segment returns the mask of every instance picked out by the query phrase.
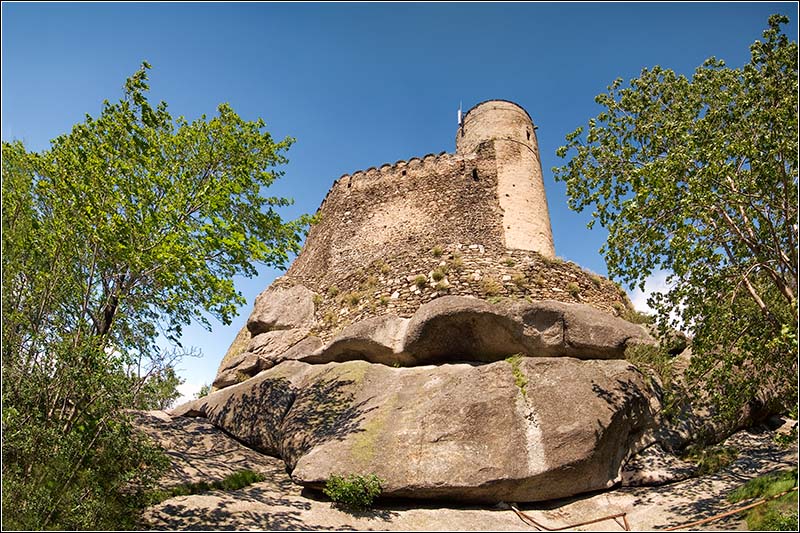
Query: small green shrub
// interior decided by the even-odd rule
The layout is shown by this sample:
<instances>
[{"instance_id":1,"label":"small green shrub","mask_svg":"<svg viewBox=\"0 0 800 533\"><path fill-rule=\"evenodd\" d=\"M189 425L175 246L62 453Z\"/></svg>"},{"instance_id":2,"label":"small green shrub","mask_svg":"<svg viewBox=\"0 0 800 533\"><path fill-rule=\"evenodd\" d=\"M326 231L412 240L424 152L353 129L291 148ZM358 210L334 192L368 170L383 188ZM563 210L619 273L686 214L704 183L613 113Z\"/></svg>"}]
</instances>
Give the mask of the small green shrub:
<instances>
[{"instance_id":1,"label":"small green shrub","mask_svg":"<svg viewBox=\"0 0 800 533\"><path fill-rule=\"evenodd\" d=\"M437 282L442 280L445 276L445 274L442 270L437 268L432 272L432 276L433 280Z\"/></svg>"},{"instance_id":2,"label":"small green shrub","mask_svg":"<svg viewBox=\"0 0 800 533\"><path fill-rule=\"evenodd\" d=\"M752 479L732 491L727 497L728 501L732 503L759 497L763 498L772 496L788 490L797 485L797 467L792 469L774 472Z\"/></svg>"},{"instance_id":3,"label":"small green shrub","mask_svg":"<svg viewBox=\"0 0 800 533\"><path fill-rule=\"evenodd\" d=\"M337 317L336 313L332 310L328 310L325 314L322 319L324 324L329 327L333 325L337 322Z\"/></svg>"},{"instance_id":4,"label":"small green shrub","mask_svg":"<svg viewBox=\"0 0 800 533\"><path fill-rule=\"evenodd\" d=\"M366 509L372 506L374 499L380 495L382 490L382 480L373 474L365 475L360 475L352 474L346 477L333 474L327 481L323 492L336 503L344 508L355 509Z\"/></svg>"},{"instance_id":5,"label":"small green shrub","mask_svg":"<svg viewBox=\"0 0 800 533\"><path fill-rule=\"evenodd\" d=\"M424 288L427 284L427 277L423 275L418 275L414 280L415 285L420 289Z\"/></svg>"},{"instance_id":6,"label":"small green shrub","mask_svg":"<svg viewBox=\"0 0 800 533\"><path fill-rule=\"evenodd\" d=\"M503 289L502 284L493 278L488 277L483 279L481 286L484 293L488 296L495 296L501 293Z\"/></svg>"},{"instance_id":7,"label":"small green shrub","mask_svg":"<svg viewBox=\"0 0 800 533\"><path fill-rule=\"evenodd\" d=\"M437 258L441 257L443 253L443 249L439 246L437 245L436 247L435 245L431 251L434 257Z\"/></svg>"},{"instance_id":8,"label":"small green shrub","mask_svg":"<svg viewBox=\"0 0 800 533\"><path fill-rule=\"evenodd\" d=\"M624 355L626 360L634 365L645 373L651 373L656 375L665 389L669 388L671 384L673 359L663 347L644 344L630 344L625 349Z\"/></svg>"},{"instance_id":9,"label":"small green shrub","mask_svg":"<svg viewBox=\"0 0 800 533\"><path fill-rule=\"evenodd\" d=\"M374 265L377 270L382 274L387 274L391 271L391 267L384 261L380 260L378 260Z\"/></svg>"},{"instance_id":10,"label":"small green shrub","mask_svg":"<svg viewBox=\"0 0 800 533\"><path fill-rule=\"evenodd\" d=\"M568 293L574 297L578 297L580 293L580 288L577 283L573 282L571 282L567 284L566 289Z\"/></svg>"},{"instance_id":11,"label":"small green shrub","mask_svg":"<svg viewBox=\"0 0 800 533\"><path fill-rule=\"evenodd\" d=\"M329 298L333 298L337 296L339 294L339 290L337 286L335 285L331 285L327 290L327 295Z\"/></svg>"},{"instance_id":12,"label":"small green shrub","mask_svg":"<svg viewBox=\"0 0 800 533\"><path fill-rule=\"evenodd\" d=\"M462 259L461 255L457 253L453 255L453 258L450 263L450 267L456 271L460 271L464 266L463 257Z\"/></svg>"},{"instance_id":13,"label":"small green shrub","mask_svg":"<svg viewBox=\"0 0 800 533\"><path fill-rule=\"evenodd\" d=\"M435 290L441 292L448 292L449 290L449 285L448 285L444 283L440 282L435 285Z\"/></svg>"},{"instance_id":14,"label":"small green shrub","mask_svg":"<svg viewBox=\"0 0 800 533\"><path fill-rule=\"evenodd\" d=\"M543 256L541 256L542 259L544 263L548 266L550 266L561 265L565 263L565 260L559 257L555 257L551 258Z\"/></svg>"},{"instance_id":15,"label":"small green shrub","mask_svg":"<svg viewBox=\"0 0 800 533\"><path fill-rule=\"evenodd\" d=\"M319 307L323 302L323 298L322 295L318 294L314 294L313 298L313 302L315 306L315 307Z\"/></svg>"},{"instance_id":16,"label":"small green shrub","mask_svg":"<svg viewBox=\"0 0 800 533\"><path fill-rule=\"evenodd\" d=\"M383 295L379 297L379 304L382 306L387 306L389 302L389 298L387 296Z\"/></svg>"},{"instance_id":17,"label":"small green shrub","mask_svg":"<svg viewBox=\"0 0 800 533\"><path fill-rule=\"evenodd\" d=\"M344 299L347 304L352 307L358 305L361 299L361 294L354 291L347 294Z\"/></svg>"},{"instance_id":18,"label":"small green shrub","mask_svg":"<svg viewBox=\"0 0 800 533\"><path fill-rule=\"evenodd\" d=\"M230 491L237 490L254 483L264 481L265 477L261 474L250 470L240 470L230 474L221 480L209 482L204 481L192 483L187 483L163 489L157 489L148 494L148 504L153 505L174 497L198 494L214 490L221 490Z\"/></svg>"},{"instance_id":19,"label":"small green shrub","mask_svg":"<svg viewBox=\"0 0 800 533\"><path fill-rule=\"evenodd\" d=\"M517 287L521 288L525 287L527 283L527 279L526 276L520 273L517 273L512 276L512 281Z\"/></svg>"},{"instance_id":20,"label":"small green shrub","mask_svg":"<svg viewBox=\"0 0 800 533\"><path fill-rule=\"evenodd\" d=\"M629 322L636 324L655 324L655 316L643 312L637 311L633 309L624 309L620 317Z\"/></svg>"},{"instance_id":21,"label":"small green shrub","mask_svg":"<svg viewBox=\"0 0 800 533\"><path fill-rule=\"evenodd\" d=\"M239 489L254 483L265 480L264 476L256 472L249 470L241 470L228 475L221 481L212 483L213 487L229 491Z\"/></svg>"},{"instance_id":22,"label":"small green shrub","mask_svg":"<svg viewBox=\"0 0 800 533\"><path fill-rule=\"evenodd\" d=\"M682 458L687 461L695 463L697 467L696 475L700 476L714 473L729 465L738 457L739 451L735 447L715 446L705 447L701 445L695 445L689 447Z\"/></svg>"},{"instance_id":23,"label":"small green shrub","mask_svg":"<svg viewBox=\"0 0 800 533\"><path fill-rule=\"evenodd\" d=\"M502 261L502 262L505 266L509 267L513 267L515 264L515 262L513 258L507 258Z\"/></svg>"},{"instance_id":24,"label":"small green shrub","mask_svg":"<svg viewBox=\"0 0 800 533\"><path fill-rule=\"evenodd\" d=\"M195 393L194 398L197 399L202 398L210 394L211 390L211 385L207 384L203 384L197 393Z\"/></svg>"}]
</instances>

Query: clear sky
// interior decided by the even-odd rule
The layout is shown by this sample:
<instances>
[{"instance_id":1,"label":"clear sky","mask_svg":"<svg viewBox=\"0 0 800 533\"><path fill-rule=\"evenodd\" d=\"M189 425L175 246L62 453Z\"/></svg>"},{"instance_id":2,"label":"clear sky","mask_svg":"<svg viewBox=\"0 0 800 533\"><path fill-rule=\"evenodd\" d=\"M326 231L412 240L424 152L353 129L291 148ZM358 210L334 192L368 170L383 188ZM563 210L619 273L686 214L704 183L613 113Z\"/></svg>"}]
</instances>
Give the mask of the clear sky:
<instances>
[{"instance_id":1,"label":"clear sky","mask_svg":"<svg viewBox=\"0 0 800 533\"><path fill-rule=\"evenodd\" d=\"M632 79L645 67L660 65L688 75L708 57L715 56L736 67L749 61L749 45L760 37L772 12L789 15L788 36L796 41L798 14L795 2L649 3L358 3L341 4L278 3L2 3L2 141L22 140L29 150L41 150L89 113L97 116L103 100L118 101L124 82L144 60L150 62L151 101L166 100L173 116L213 115L219 103L228 102L246 120L264 119L274 138L296 137L283 178L268 193L292 197L297 203L283 214L287 217L316 211L333 181L342 174L429 153L453 152L459 102L465 110L486 99L510 99L526 108L536 124L557 255L605 276L606 266L598 251L606 236L602 229L587 230L588 213L576 214L567 208L564 184L553 182L551 167L564 163L554 155L566 135L600 111L593 98L616 78ZM184 360L179 366L188 392L212 381L219 361L249 313L256 295L280 273L263 267L258 278L237 280L237 287L249 301L230 327L214 321L213 333L194 326L184 331L184 344L201 348L204 357Z\"/></svg>"}]
</instances>

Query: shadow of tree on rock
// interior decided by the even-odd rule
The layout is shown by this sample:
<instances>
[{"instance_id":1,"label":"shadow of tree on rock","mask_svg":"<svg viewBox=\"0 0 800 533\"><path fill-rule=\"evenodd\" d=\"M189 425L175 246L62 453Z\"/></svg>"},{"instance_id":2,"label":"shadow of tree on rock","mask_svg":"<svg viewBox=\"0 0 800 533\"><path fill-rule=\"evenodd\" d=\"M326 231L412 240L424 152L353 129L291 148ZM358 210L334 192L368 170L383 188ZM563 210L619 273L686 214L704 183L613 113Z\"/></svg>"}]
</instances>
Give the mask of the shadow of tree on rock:
<instances>
[{"instance_id":1,"label":"shadow of tree on rock","mask_svg":"<svg viewBox=\"0 0 800 533\"><path fill-rule=\"evenodd\" d=\"M330 440L343 440L350 434L363 431L360 426L363 416L377 407L364 408L370 399L355 402L355 391L357 384L353 379L332 378L334 379L322 379L299 391L293 404L284 420L281 429L283 435L282 456L291 470L297 460L311 449Z\"/></svg>"},{"instance_id":2,"label":"shadow of tree on rock","mask_svg":"<svg viewBox=\"0 0 800 533\"><path fill-rule=\"evenodd\" d=\"M281 433L280 428L285 417L295 400L298 393L287 378L265 378L255 383L246 391L230 395L222 405L207 405L206 416L211 422L255 450L268 455L280 456Z\"/></svg>"}]
</instances>

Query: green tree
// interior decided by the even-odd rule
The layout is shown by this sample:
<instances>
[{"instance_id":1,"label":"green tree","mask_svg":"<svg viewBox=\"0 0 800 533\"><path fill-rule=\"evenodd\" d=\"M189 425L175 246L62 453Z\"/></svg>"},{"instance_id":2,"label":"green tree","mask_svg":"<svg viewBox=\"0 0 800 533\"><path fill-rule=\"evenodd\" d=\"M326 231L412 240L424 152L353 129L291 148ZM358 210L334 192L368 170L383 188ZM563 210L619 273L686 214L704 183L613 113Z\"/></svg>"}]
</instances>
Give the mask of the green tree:
<instances>
[{"instance_id":1,"label":"green tree","mask_svg":"<svg viewBox=\"0 0 800 533\"><path fill-rule=\"evenodd\" d=\"M556 154L569 160L565 166L553 169L557 180L566 182L570 208L580 211L587 207L594 209L589 227L597 221L610 232L602 249L611 275L642 289L647 276L660 269L667 270L670 289L651 298L650 303L659 313L661 327L680 325L692 333L694 357L691 376L720 386L710 391L724 414L733 416L743 405L764 393L788 407L797 403L797 360L798 160L798 92L797 43L791 42L779 27L789 21L785 16L772 15L761 40L751 45L751 61L741 68L730 68L713 56L697 69L691 79L660 67L646 68L626 86L620 78L595 100L604 110L567 136L567 143Z\"/></svg>"},{"instance_id":2,"label":"green tree","mask_svg":"<svg viewBox=\"0 0 800 533\"><path fill-rule=\"evenodd\" d=\"M3 528L130 528L133 510L145 501L145 490L164 465L163 456L132 430L125 408L165 408L177 395L173 363L186 353L178 342L182 326L196 321L210 328L209 316L228 323L244 299L233 287L233 275L254 276L256 262L283 268L302 241L308 217L285 223L275 210L290 203L288 199L263 196L263 190L282 174L274 168L286 161L284 154L293 139L274 142L261 120L245 122L227 105L219 105L217 116L189 122L172 118L163 102L154 107L147 101L147 62L126 82L123 99L113 104L106 101L98 118L88 117L40 153L29 153L19 141L2 144L2 274ZM175 350L164 351L156 342L160 334L175 342Z\"/></svg>"},{"instance_id":3,"label":"green tree","mask_svg":"<svg viewBox=\"0 0 800 533\"><path fill-rule=\"evenodd\" d=\"M194 395L195 399L203 398L204 397L211 393L211 386L207 383L202 385L198 392Z\"/></svg>"}]
</instances>

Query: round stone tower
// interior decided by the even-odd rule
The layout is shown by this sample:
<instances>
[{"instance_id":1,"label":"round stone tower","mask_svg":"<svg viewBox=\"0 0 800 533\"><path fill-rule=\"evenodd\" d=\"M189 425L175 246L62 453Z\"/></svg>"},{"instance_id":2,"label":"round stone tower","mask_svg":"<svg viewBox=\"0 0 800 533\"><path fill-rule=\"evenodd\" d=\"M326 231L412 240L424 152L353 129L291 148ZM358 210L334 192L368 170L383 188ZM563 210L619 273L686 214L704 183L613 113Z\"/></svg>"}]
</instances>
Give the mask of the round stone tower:
<instances>
[{"instance_id":1,"label":"round stone tower","mask_svg":"<svg viewBox=\"0 0 800 533\"><path fill-rule=\"evenodd\" d=\"M476 105L466 113L456 135L456 150L458 154L466 157L476 152L481 144L494 141L497 164L497 194L500 206L503 211L503 226L506 248L535 251L550 259L555 256L552 234L535 129L529 114L521 107L513 102L502 100L489 100Z\"/></svg>"}]
</instances>

